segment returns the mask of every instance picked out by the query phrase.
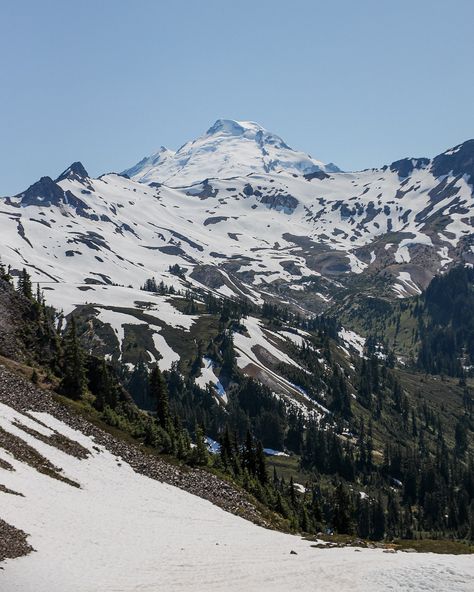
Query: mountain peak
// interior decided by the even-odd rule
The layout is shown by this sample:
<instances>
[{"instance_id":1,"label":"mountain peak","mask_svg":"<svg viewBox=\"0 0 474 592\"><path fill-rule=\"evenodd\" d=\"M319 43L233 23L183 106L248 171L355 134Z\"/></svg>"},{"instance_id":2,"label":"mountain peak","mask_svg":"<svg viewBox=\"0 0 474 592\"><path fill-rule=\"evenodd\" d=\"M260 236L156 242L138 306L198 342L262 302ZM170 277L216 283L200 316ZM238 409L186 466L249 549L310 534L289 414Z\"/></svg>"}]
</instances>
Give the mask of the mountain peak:
<instances>
[{"instance_id":1,"label":"mountain peak","mask_svg":"<svg viewBox=\"0 0 474 592\"><path fill-rule=\"evenodd\" d=\"M162 148L154 154L143 159L133 167L124 171L130 178L143 183L157 182L175 187L186 186L212 178L226 178L256 174L283 173L281 174L304 175L317 171L334 172L340 170L334 165L326 165L304 153L293 149L279 136L267 130L257 122L228 119L217 119L205 134L185 144L175 153Z\"/></svg>"},{"instance_id":2,"label":"mountain peak","mask_svg":"<svg viewBox=\"0 0 474 592\"><path fill-rule=\"evenodd\" d=\"M176 154L162 145L159 149L149 156L146 156L135 165L132 167L123 171L122 174L132 179L137 179L138 176L146 171L150 171L155 169L165 162L169 158Z\"/></svg>"},{"instance_id":3,"label":"mountain peak","mask_svg":"<svg viewBox=\"0 0 474 592\"><path fill-rule=\"evenodd\" d=\"M89 178L88 173L80 161L76 161L69 166L66 170L62 172L56 180L56 183L66 179L77 180L81 180Z\"/></svg>"},{"instance_id":4,"label":"mountain peak","mask_svg":"<svg viewBox=\"0 0 474 592\"><path fill-rule=\"evenodd\" d=\"M437 156L433 160L431 170L433 174L437 177L450 174L457 175L469 175L471 184L474 179L474 139L469 139Z\"/></svg>"},{"instance_id":5,"label":"mountain peak","mask_svg":"<svg viewBox=\"0 0 474 592\"><path fill-rule=\"evenodd\" d=\"M61 187L48 176L44 176L30 186L24 191L16 196L16 197L20 198L20 202L23 206L34 205L44 206L45 205L52 204L56 205L62 202L64 197L64 192Z\"/></svg>"},{"instance_id":6,"label":"mountain peak","mask_svg":"<svg viewBox=\"0 0 474 592\"><path fill-rule=\"evenodd\" d=\"M267 144L271 144L287 150L292 150L284 141L281 137L269 131L259 124L252 121L240 121L228 119L219 119L206 131L206 136L219 136L240 137L244 139L254 141L260 146Z\"/></svg>"},{"instance_id":7,"label":"mountain peak","mask_svg":"<svg viewBox=\"0 0 474 592\"><path fill-rule=\"evenodd\" d=\"M240 121L229 119L217 119L215 123L207 130L206 135L226 134L231 135L242 135L246 132L251 132L256 133L259 131L266 131L260 124L250 121Z\"/></svg>"}]
</instances>

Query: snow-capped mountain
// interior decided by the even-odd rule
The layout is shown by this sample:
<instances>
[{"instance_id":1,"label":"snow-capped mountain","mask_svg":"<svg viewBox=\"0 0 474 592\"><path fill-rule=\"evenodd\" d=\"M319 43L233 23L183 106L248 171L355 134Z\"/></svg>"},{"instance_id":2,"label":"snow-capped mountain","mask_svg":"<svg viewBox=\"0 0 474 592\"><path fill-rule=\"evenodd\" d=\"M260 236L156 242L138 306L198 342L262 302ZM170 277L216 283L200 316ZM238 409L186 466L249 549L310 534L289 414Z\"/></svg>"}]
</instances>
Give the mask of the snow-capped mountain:
<instances>
[{"instance_id":1,"label":"snow-capped mountain","mask_svg":"<svg viewBox=\"0 0 474 592\"><path fill-rule=\"evenodd\" d=\"M180 356L170 343L177 343L179 331L193 332L197 324L192 315L183 314L165 298L154 296L146 301L140 288L149 277L178 289L191 287L209 290L222 297L245 298L257 303L271 299L309 315L333 305L354 291L386 298L401 298L419 293L435 274L458 262L474 263L473 139L433 158L403 159L383 168L351 173L338 172L288 148L283 141L254 124L219 120L205 136L185 145L175 154L164 150L131 171L133 178L111 173L93 180L79 162L71 165L55 180L45 176L18 195L4 198L0 212L2 261L17 274L25 266L44 290L47 300L67 314L80 307L92 306L96 318L114 328L115 354L109 349L103 352L121 357L129 325L148 323L147 349L166 369ZM241 343L242 366L252 361L252 348L266 339L256 324L251 344Z\"/></svg>"},{"instance_id":2,"label":"snow-capped mountain","mask_svg":"<svg viewBox=\"0 0 474 592\"><path fill-rule=\"evenodd\" d=\"M149 159L151 169L130 179L113 173L91 180L81 163L74 163L55 180L45 176L19 195L5 198L1 212L2 223L3 261L16 269L29 264L39 282L105 283L138 286L148 277L168 277L168 267L177 264L185 269L187 280L201 283L224 294L260 299L266 292L297 302L302 308L317 309L331 298L331 290L355 274L381 274L392 279L397 296L407 296L427 284L434 273L461 259L472 263L472 218L474 211L471 181L474 141L466 142L432 159L405 159L379 169L350 173L324 171L313 161L306 161L310 173L249 172L257 160L250 158L260 132L263 145L296 156L277 135L264 134L259 126L218 120L205 136L177 151L189 153L189 164L182 162L180 171L174 168L177 162L171 152ZM216 147L209 157L210 168L203 173L205 180L186 185L187 179L196 177L199 160L204 161L207 141ZM161 180L173 169L175 188L149 180L159 175ZM229 156L221 172L215 166L225 152ZM240 150L242 144L251 146L247 152ZM318 278L319 289L314 292L314 280ZM304 171L303 160L297 161ZM237 151L234 159L231 146Z\"/></svg>"},{"instance_id":3,"label":"snow-capped mountain","mask_svg":"<svg viewBox=\"0 0 474 592\"><path fill-rule=\"evenodd\" d=\"M176 153L163 147L151 156L145 158L123 173L136 181L147 183L155 182L177 187L215 178L227 178L252 174L276 173L285 174L308 174L318 171L335 172L339 170L334 164L326 165L304 153L292 149L278 136L268 131L257 123L249 121L239 121L219 119L204 135L183 145Z\"/></svg>"}]
</instances>

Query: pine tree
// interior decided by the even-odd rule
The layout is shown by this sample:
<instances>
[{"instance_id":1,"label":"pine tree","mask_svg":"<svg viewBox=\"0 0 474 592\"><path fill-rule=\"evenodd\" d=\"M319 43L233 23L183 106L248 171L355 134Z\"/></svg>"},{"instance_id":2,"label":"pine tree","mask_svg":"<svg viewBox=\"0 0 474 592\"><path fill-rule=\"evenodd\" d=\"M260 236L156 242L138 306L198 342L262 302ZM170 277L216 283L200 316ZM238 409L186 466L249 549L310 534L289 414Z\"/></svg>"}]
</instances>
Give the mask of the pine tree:
<instances>
[{"instance_id":1,"label":"pine tree","mask_svg":"<svg viewBox=\"0 0 474 592\"><path fill-rule=\"evenodd\" d=\"M36 369L33 369L31 377L31 381L34 385L38 385L39 383L39 377L38 373Z\"/></svg>"},{"instance_id":2,"label":"pine tree","mask_svg":"<svg viewBox=\"0 0 474 592\"><path fill-rule=\"evenodd\" d=\"M379 495L377 502L371 506L371 531L370 538L374 540L379 540L383 539L385 532L385 516L384 509L381 497Z\"/></svg>"},{"instance_id":3,"label":"pine tree","mask_svg":"<svg viewBox=\"0 0 474 592\"><path fill-rule=\"evenodd\" d=\"M167 385L159 368L156 365L150 373L149 384L149 395L156 404L157 419L161 427L166 430L168 426L170 418L169 415L169 405Z\"/></svg>"},{"instance_id":4,"label":"pine tree","mask_svg":"<svg viewBox=\"0 0 474 592\"><path fill-rule=\"evenodd\" d=\"M370 505L368 499L359 497L357 505L357 533L359 537L365 539L369 538L370 533L371 529L370 518Z\"/></svg>"},{"instance_id":5,"label":"pine tree","mask_svg":"<svg viewBox=\"0 0 474 592\"><path fill-rule=\"evenodd\" d=\"M28 273L25 268L23 268L20 276L18 282L18 292L27 298L32 300L33 296L31 279Z\"/></svg>"},{"instance_id":6,"label":"pine tree","mask_svg":"<svg viewBox=\"0 0 474 592\"><path fill-rule=\"evenodd\" d=\"M4 265L0 260L0 279L7 282L7 283L11 283L12 278L11 277L10 272L10 268L9 266L7 270Z\"/></svg>"},{"instance_id":7,"label":"pine tree","mask_svg":"<svg viewBox=\"0 0 474 592\"><path fill-rule=\"evenodd\" d=\"M195 447L192 449L190 462L194 465L205 466L209 463L209 454L202 427L197 425L195 429L195 433L196 443Z\"/></svg>"},{"instance_id":8,"label":"pine tree","mask_svg":"<svg viewBox=\"0 0 474 592\"><path fill-rule=\"evenodd\" d=\"M221 348L222 362L221 373L230 381L233 377L235 373L236 364L235 359L235 353L234 349L232 331L225 331L222 340Z\"/></svg>"},{"instance_id":9,"label":"pine tree","mask_svg":"<svg viewBox=\"0 0 474 592\"><path fill-rule=\"evenodd\" d=\"M247 430L245 443L243 451L243 467L247 470L250 475L256 475L256 457L254 443L250 430Z\"/></svg>"},{"instance_id":10,"label":"pine tree","mask_svg":"<svg viewBox=\"0 0 474 592\"><path fill-rule=\"evenodd\" d=\"M305 505L303 504L301 508L299 520L302 532L309 532L310 528L310 523L308 513Z\"/></svg>"},{"instance_id":11,"label":"pine tree","mask_svg":"<svg viewBox=\"0 0 474 592\"><path fill-rule=\"evenodd\" d=\"M233 456L234 456L228 424L227 423L221 440L220 447L220 455L224 468L227 469L233 466L234 461Z\"/></svg>"},{"instance_id":12,"label":"pine tree","mask_svg":"<svg viewBox=\"0 0 474 592\"><path fill-rule=\"evenodd\" d=\"M198 340L198 348L196 356L191 365L190 374L192 378L198 377L201 373L201 369L203 356L203 344L202 340Z\"/></svg>"},{"instance_id":13,"label":"pine tree","mask_svg":"<svg viewBox=\"0 0 474 592\"><path fill-rule=\"evenodd\" d=\"M321 505L318 493L315 488L313 488L312 497L310 508L313 523L318 527L320 527L323 520L322 510L321 509Z\"/></svg>"},{"instance_id":14,"label":"pine tree","mask_svg":"<svg viewBox=\"0 0 474 592\"><path fill-rule=\"evenodd\" d=\"M41 284L37 283L36 295L35 297L37 304L38 304L43 307L45 306L45 302L43 294L41 290L40 285Z\"/></svg>"},{"instance_id":15,"label":"pine tree","mask_svg":"<svg viewBox=\"0 0 474 592\"><path fill-rule=\"evenodd\" d=\"M335 364L333 367L333 372L329 386L332 396L332 402L331 407L334 412L343 418L347 419L352 416L351 405L351 398L348 392L347 385L343 375Z\"/></svg>"},{"instance_id":16,"label":"pine tree","mask_svg":"<svg viewBox=\"0 0 474 592\"><path fill-rule=\"evenodd\" d=\"M390 538L394 538L399 534L400 518L400 511L398 503L393 493L389 492L388 496L387 505L387 509L386 528L387 534Z\"/></svg>"},{"instance_id":17,"label":"pine tree","mask_svg":"<svg viewBox=\"0 0 474 592\"><path fill-rule=\"evenodd\" d=\"M86 388L86 376L83 351L78 339L75 318L71 316L69 331L64 340L64 349L62 369L63 375L60 387L61 392L67 396L74 399L80 399L84 393Z\"/></svg>"},{"instance_id":18,"label":"pine tree","mask_svg":"<svg viewBox=\"0 0 474 592\"><path fill-rule=\"evenodd\" d=\"M474 500L472 500L470 505L469 512L469 524L468 539L473 542L474 542Z\"/></svg>"},{"instance_id":19,"label":"pine tree","mask_svg":"<svg viewBox=\"0 0 474 592\"><path fill-rule=\"evenodd\" d=\"M340 482L336 488L333 497L333 525L337 532L341 534L350 534L352 531L352 506L350 498L342 482Z\"/></svg>"},{"instance_id":20,"label":"pine tree","mask_svg":"<svg viewBox=\"0 0 474 592\"><path fill-rule=\"evenodd\" d=\"M290 479L289 485L288 487L291 504L292 504L293 508L295 508L297 504L297 501L296 496L294 482L293 477L291 474Z\"/></svg>"},{"instance_id":21,"label":"pine tree","mask_svg":"<svg viewBox=\"0 0 474 592\"><path fill-rule=\"evenodd\" d=\"M465 453L467 449L468 444L467 431L466 421L462 417L457 423L455 427L455 445L457 454L462 457Z\"/></svg>"},{"instance_id":22,"label":"pine tree","mask_svg":"<svg viewBox=\"0 0 474 592\"><path fill-rule=\"evenodd\" d=\"M94 394L95 398L94 406L100 411L104 411L105 405L115 409L117 403L117 399L114 387L111 380L110 374L104 359L100 360L91 356L88 366L89 390Z\"/></svg>"},{"instance_id":23,"label":"pine tree","mask_svg":"<svg viewBox=\"0 0 474 592\"><path fill-rule=\"evenodd\" d=\"M266 463L264 451L261 441L258 441L257 443L255 455L256 463L256 475L262 485L268 484L268 475L266 467Z\"/></svg>"},{"instance_id":24,"label":"pine tree","mask_svg":"<svg viewBox=\"0 0 474 592\"><path fill-rule=\"evenodd\" d=\"M138 406L139 407L145 409L152 409L156 405L156 401L150 401L149 392L149 376L147 367L141 354L133 370L127 385L127 388L129 392Z\"/></svg>"}]
</instances>

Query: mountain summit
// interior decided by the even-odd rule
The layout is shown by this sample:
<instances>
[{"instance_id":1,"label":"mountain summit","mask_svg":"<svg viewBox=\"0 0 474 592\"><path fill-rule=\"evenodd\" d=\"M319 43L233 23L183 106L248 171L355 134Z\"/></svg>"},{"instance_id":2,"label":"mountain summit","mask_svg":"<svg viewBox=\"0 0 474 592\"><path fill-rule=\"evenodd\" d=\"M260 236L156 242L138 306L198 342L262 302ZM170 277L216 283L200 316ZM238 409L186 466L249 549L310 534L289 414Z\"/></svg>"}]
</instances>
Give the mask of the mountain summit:
<instances>
[{"instance_id":1,"label":"mountain summit","mask_svg":"<svg viewBox=\"0 0 474 592\"><path fill-rule=\"evenodd\" d=\"M334 164L327 165L302 152L293 149L279 136L270 132L257 123L250 121L238 121L226 119L218 119L202 136L183 145L176 153L162 147L158 152L142 160L123 172L134 180L144 183L159 182L173 187L186 186L208 179L238 177L254 174L280 173L304 175L319 171L334 172L339 170Z\"/></svg>"}]
</instances>

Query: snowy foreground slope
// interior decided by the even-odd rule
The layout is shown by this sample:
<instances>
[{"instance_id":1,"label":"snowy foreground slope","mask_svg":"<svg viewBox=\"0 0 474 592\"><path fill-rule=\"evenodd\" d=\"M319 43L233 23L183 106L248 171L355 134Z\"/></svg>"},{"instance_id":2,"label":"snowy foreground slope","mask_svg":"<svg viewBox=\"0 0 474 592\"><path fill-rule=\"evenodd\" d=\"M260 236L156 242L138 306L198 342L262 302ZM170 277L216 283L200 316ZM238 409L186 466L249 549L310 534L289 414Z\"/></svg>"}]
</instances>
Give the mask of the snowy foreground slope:
<instances>
[{"instance_id":1,"label":"snowy foreground slope","mask_svg":"<svg viewBox=\"0 0 474 592\"><path fill-rule=\"evenodd\" d=\"M135 473L130 466L87 437L46 413L30 412L28 416L0 403L0 428L20 438L62 470L62 475L80 484L79 488L41 473L0 448L0 458L13 466L14 470L0 469L0 483L21 495L0 492L1 518L30 534L29 541L36 551L27 556L4 563L0 576L0 591L5 592L50 592L207 591L254 591L320 590L353 591L408 590L465 591L472 590L474 563L469 556L443 556L428 554L385 554L381 550L317 549L298 537L264 529L215 507L210 503L181 490ZM48 437L52 429L85 447L89 453L87 458L80 460L40 440L31 430ZM30 435L20 428L20 424L30 429Z\"/></svg>"}]
</instances>

